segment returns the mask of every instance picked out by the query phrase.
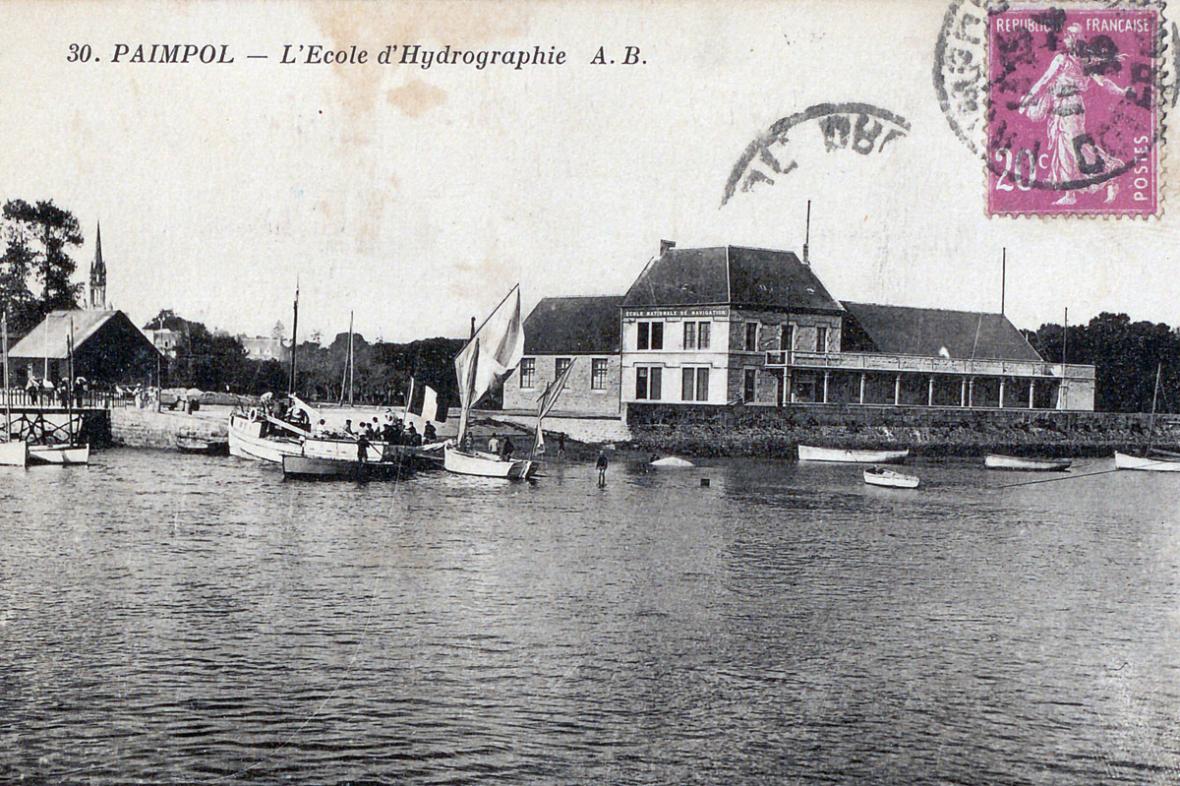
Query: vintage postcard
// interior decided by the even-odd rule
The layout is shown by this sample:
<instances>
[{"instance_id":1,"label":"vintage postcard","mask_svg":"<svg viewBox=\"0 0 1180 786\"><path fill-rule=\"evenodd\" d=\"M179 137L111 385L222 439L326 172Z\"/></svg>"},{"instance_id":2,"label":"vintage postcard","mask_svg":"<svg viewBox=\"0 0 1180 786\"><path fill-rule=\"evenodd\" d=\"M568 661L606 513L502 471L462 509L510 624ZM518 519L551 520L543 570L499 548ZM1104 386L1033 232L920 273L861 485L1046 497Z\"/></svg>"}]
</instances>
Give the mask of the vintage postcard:
<instances>
[{"instance_id":1,"label":"vintage postcard","mask_svg":"<svg viewBox=\"0 0 1180 786\"><path fill-rule=\"evenodd\" d=\"M1174 784L1180 772L1180 231L1175 120L1180 34L1173 5L1155 0L606 0L11 1L0 12L0 761L0 783L67 784Z\"/></svg>"}]
</instances>

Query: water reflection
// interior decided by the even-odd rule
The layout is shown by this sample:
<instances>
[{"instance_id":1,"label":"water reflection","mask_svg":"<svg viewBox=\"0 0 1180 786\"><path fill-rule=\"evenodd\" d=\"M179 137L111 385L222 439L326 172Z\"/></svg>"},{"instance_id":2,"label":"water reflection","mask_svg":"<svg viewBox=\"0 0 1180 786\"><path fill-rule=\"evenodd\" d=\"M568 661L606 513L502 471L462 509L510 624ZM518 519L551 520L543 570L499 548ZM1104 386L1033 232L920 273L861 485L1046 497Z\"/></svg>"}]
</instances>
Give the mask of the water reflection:
<instances>
[{"instance_id":1,"label":"water reflection","mask_svg":"<svg viewBox=\"0 0 1180 786\"><path fill-rule=\"evenodd\" d=\"M1176 774L1180 522L1173 479L1128 473L1001 490L1012 475L986 472L971 463L915 464L924 486L916 493L866 487L857 468L754 461L707 461L692 469L658 470L616 462L601 490L590 465L551 463L536 484L507 484L438 474L386 485L286 484L273 469L225 459L113 450L96 455L93 466L13 474L0 488L0 777L104 782L449 781L643 783L693 782L1172 783Z\"/></svg>"}]
</instances>

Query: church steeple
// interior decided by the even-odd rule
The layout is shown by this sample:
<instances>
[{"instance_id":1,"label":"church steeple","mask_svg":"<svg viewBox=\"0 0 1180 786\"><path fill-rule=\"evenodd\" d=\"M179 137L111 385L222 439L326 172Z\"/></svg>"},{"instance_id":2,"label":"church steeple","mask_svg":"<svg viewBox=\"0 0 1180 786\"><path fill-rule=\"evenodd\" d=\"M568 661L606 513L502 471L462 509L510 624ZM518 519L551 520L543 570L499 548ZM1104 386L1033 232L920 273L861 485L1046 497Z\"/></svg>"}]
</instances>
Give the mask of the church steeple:
<instances>
[{"instance_id":1,"label":"church steeple","mask_svg":"<svg viewBox=\"0 0 1180 786\"><path fill-rule=\"evenodd\" d=\"M95 256L90 268L89 287L89 308L93 310L106 310L107 306L106 299L106 267L102 257L101 240L101 226L98 222L96 233L96 245Z\"/></svg>"}]
</instances>

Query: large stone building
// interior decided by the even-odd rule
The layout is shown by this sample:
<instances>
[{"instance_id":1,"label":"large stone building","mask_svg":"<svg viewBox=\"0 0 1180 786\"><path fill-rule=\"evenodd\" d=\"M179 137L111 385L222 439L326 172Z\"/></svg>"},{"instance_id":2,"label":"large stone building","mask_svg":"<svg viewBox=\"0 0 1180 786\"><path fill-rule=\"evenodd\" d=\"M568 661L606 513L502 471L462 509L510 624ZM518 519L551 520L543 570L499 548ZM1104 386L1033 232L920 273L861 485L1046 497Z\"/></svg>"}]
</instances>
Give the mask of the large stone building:
<instances>
[{"instance_id":1,"label":"large stone building","mask_svg":"<svg viewBox=\"0 0 1180 786\"><path fill-rule=\"evenodd\" d=\"M572 377L557 408L570 414L625 414L627 406L648 403L774 406L848 404L852 405L1093 410L1094 367L1045 362L1015 327L1001 314L843 302L835 300L807 263L791 252L732 246L680 250L667 241L622 298L548 298L541 301L525 322L525 356L517 373L506 382L504 401L508 409L526 409L568 358L587 356L586 368ZM618 391L612 402L607 391Z\"/></svg>"}]
</instances>

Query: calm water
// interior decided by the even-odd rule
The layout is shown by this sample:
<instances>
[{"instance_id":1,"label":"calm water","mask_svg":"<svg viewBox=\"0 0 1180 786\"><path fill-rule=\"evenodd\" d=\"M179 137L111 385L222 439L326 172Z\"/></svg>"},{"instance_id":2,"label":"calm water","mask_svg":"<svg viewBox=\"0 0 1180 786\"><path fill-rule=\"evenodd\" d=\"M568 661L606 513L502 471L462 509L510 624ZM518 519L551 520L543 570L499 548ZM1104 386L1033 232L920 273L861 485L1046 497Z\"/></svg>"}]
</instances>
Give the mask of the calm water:
<instances>
[{"instance_id":1,"label":"calm water","mask_svg":"<svg viewBox=\"0 0 1180 786\"><path fill-rule=\"evenodd\" d=\"M391 783L1031 783L1035 784L1176 783L1180 767L1180 478L1124 473L1004 490L997 484L1031 477L985 472L966 464L916 465L928 489L904 493L864 487L855 468L738 461L650 474L615 464L602 491L588 466L551 467L536 485L488 483L434 473L398 485L288 484L271 468L236 460L108 450L89 467L0 472L0 782ZM1104 469L1110 462L1088 462L1076 471Z\"/></svg>"}]
</instances>

